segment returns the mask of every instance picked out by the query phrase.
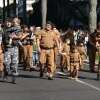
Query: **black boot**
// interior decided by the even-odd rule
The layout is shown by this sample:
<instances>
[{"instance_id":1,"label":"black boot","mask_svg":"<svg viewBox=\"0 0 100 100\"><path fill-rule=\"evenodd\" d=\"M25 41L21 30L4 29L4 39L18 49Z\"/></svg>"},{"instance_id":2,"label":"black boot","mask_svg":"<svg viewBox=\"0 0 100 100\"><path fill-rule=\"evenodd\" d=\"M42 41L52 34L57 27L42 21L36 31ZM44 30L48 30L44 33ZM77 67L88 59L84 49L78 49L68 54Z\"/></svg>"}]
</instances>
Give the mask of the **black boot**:
<instances>
[{"instance_id":1,"label":"black boot","mask_svg":"<svg viewBox=\"0 0 100 100\"><path fill-rule=\"evenodd\" d=\"M62 65L61 68L61 72L64 72L64 69Z\"/></svg>"},{"instance_id":2,"label":"black boot","mask_svg":"<svg viewBox=\"0 0 100 100\"><path fill-rule=\"evenodd\" d=\"M53 80L53 77L48 77L48 80Z\"/></svg>"},{"instance_id":3,"label":"black boot","mask_svg":"<svg viewBox=\"0 0 100 100\"><path fill-rule=\"evenodd\" d=\"M44 69L44 64L40 64L40 77L43 77Z\"/></svg>"},{"instance_id":4,"label":"black boot","mask_svg":"<svg viewBox=\"0 0 100 100\"><path fill-rule=\"evenodd\" d=\"M40 77L43 77L43 71L40 71Z\"/></svg>"}]
</instances>

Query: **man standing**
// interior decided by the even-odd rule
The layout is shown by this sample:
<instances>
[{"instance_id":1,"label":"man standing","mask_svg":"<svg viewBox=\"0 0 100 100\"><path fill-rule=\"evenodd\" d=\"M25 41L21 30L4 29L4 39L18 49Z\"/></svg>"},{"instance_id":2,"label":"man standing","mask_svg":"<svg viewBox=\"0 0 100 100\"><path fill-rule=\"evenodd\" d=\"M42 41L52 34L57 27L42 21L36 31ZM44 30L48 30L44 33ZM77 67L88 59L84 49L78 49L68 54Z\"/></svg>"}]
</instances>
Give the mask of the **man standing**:
<instances>
[{"instance_id":1,"label":"man standing","mask_svg":"<svg viewBox=\"0 0 100 100\"><path fill-rule=\"evenodd\" d=\"M21 28L20 27L20 20L18 18L14 18L13 20L13 24L11 21L7 21L6 23L6 27L5 32L3 37L4 49L5 50L4 53L4 66L5 64L7 75L10 71L12 75L13 76L17 76L18 74L18 60L19 62L18 55L19 55L18 52L18 48L20 37ZM13 80L12 80L13 82L15 81Z\"/></svg>"},{"instance_id":2,"label":"man standing","mask_svg":"<svg viewBox=\"0 0 100 100\"><path fill-rule=\"evenodd\" d=\"M45 66L47 67L48 79L51 80L52 80L54 75L55 69L55 64L54 60L55 62L54 57L54 47L56 43L58 48L59 47L58 44L58 43L57 39L52 30L52 25L49 21L46 25L46 28L40 31L40 32L37 38L38 48L38 49L40 53L40 77L43 77L43 74Z\"/></svg>"},{"instance_id":3,"label":"man standing","mask_svg":"<svg viewBox=\"0 0 100 100\"><path fill-rule=\"evenodd\" d=\"M70 78L73 79L78 79L79 70L79 66L81 62L81 60L80 53L79 53L76 45L72 45L71 47L70 54Z\"/></svg>"},{"instance_id":4,"label":"man standing","mask_svg":"<svg viewBox=\"0 0 100 100\"><path fill-rule=\"evenodd\" d=\"M89 40L87 44L87 50L89 58L89 67L91 72L95 72L95 63L96 49L96 42L95 37L96 39L96 33L94 32L95 33L91 33L89 36Z\"/></svg>"},{"instance_id":5,"label":"man standing","mask_svg":"<svg viewBox=\"0 0 100 100\"><path fill-rule=\"evenodd\" d=\"M98 34L97 36L98 31L100 31L100 24L99 26L100 23L98 23L97 30L96 28L95 32L91 33L89 36L89 40L87 44L87 48L88 52L87 50L89 57L89 62L90 70L91 72L95 72L95 63L96 51L97 51L96 44L97 38Z\"/></svg>"},{"instance_id":6,"label":"man standing","mask_svg":"<svg viewBox=\"0 0 100 100\"><path fill-rule=\"evenodd\" d=\"M62 45L61 43L62 47L61 60L60 64L61 66L61 71L64 72L64 68L67 68L67 71L70 71L70 55L69 57L70 51L70 40L67 38L68 39L64 38L66 39L62 39Z\"/></svg>"},{"instance_id":7,"label":"man standing","mask_svg":"<svg viewBox=\"0 0 100 100\"><path fill-rule=\"evenodd\" d=\"M30 29L30 43L31 41L30 46L32 49L30 51L30 56L31 54L30 58L31 56L30 60L32 61L32 65L30 69L30 71L35 70L36 69L37 59L38 61L37 57L38 58L37 48L36 37L35 28L36 30L35 26L31 26ZM32 56L33 56L33 57L32 58Z\"/></svg>"}]
</instances>

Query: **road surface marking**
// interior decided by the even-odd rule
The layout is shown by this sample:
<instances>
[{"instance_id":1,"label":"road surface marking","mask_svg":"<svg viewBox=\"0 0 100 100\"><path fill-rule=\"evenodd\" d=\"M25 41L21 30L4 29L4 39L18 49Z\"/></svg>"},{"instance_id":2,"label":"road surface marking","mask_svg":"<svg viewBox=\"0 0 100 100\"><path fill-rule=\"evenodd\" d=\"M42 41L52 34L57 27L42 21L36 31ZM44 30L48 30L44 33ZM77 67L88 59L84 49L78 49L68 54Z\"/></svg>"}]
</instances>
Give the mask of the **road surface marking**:
<instances>
[{"instance_id":1,"label":"road surface marking","mask_svg":"<svg viewBox=\"0 0 100 100\"><path fill-rule=\"evenodd\" d=\"M80 83L92 88L93 89L94 89L100 92L100 88L88 83L80 80L78 80L80 79L76 80L76 82Z\"/></svg>"},{"instance_id":2,"label":"road surface marking","mask_svg":"<svg viewBox=\"0 0 100 100\"><path fill-rule=\"evenodd\" d=\"M68 75L63 72L58 72L60 71L56 72L56 74L65 76Z\"/></svg>"}]
</instances>

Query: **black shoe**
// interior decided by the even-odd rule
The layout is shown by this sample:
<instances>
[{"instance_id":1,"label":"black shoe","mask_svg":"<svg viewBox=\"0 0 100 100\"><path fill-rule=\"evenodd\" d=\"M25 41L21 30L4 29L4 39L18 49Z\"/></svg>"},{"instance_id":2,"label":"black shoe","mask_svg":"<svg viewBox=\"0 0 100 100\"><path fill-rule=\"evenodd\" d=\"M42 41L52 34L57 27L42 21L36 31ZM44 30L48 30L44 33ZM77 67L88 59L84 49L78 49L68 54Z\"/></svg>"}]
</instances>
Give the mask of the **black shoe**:
<instances>
[{"instance_id":1,"label":"black shoe","mask_svg":"<svg viewBox=\"0 0 100 100\"><path fill-rule=\"evenodd\" d=\"M23 71L26 71L26 68L23 68Z\"/></svg>"},{"instance_id":2,"label":"black shoe","mask_svg":"<svg viewBox=\"0 0 100 100\"><path fill-rule=\"evenodd\" d=\"M16 76L12 75L12 79L11 83L14 84L16 84L15 80L16 82Z\"/></svg>"},{"instance_id":3,"label":"black shoe","mask_svg":"<svg viewBox=\"0 0 100 100\"><path fill-rule=\"evenodd\" d=\"M61 68L61 72L64 72L64 70L65 69Z\"/></svg>"},{"instance_id":4,"label":"black shoe","mask_svg":"<svg viewBox=\"0 0 100 100\"><path fill-rule=\"evenodd\" d=\"M53 80L53 77L48 77L48 80Z\"/></svg>"},{"instance_id":5,"label":"black shoe","mask_svg":"<svg viewBox=\"0 0 100 100\"><path fill-rule=\"evenodd\" d=\"M43 72L40 72L40 77L43 77Z\"/></svg>"},{"instance_id":6,"label":"black shoe","mask_svg":"<svg viewBox=\"0 0 100 100\"><path fill-rule=\"evenodd\" d=\"M35 68L30 68L30 72L33 71L37 71L37 69Z\"/></svg>"},{"instance_id":7,"label":"black shoe","mask_svg":"<svg viewBox=\"0 0 100 100\"><path fill-rule=\"evenodd\" d=\"M29 72L30 70L30 72L35 70L33 69L35 68L30 68Z\"/></svg>"}]
</instances>

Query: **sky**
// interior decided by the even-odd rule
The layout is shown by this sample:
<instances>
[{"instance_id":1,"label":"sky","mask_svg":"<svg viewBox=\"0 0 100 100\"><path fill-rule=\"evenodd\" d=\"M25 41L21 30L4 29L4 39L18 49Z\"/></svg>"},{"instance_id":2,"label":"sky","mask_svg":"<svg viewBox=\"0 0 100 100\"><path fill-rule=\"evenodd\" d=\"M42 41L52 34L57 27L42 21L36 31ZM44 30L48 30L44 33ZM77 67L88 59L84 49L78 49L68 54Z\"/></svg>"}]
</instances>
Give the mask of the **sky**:
<instances>
[{"instance_id":1,"label":"sky","mask_svg":"<svg viewBox=\"0 0 100 100\"><path fill-rule=\"evenodd\" d=\"M3 7L3 0L0 0L0 7ZM30 1L30 4L32 1L32 3L36 1L40 1L39 0L26 0L29 2ZM9 0L10 4L13 3L13 0ZM7 5L7 0L5 0L5 5Z\"/></svg>"},{"instance_id":2,"label":"sky","mask_svg":"<svg viewBox=\"0 0 100 100\"><path fill-rule=\"evenodd\" d=\"M3 0L0 0L0 7L3 7Z\"/></svg>"},{"instance_id":3,"label":"sky","mask_svg":"<svg viewBox=\"0 0 100 100\"><path fill-rule=\"evenodd\" d=\"M3 7L3 0L0 0L0 7ZM7 0L5 0L5 5L7 5ZM10 0L10 3L14 2L12 1L14 0Z\"/></svg>"}]
</instances>

